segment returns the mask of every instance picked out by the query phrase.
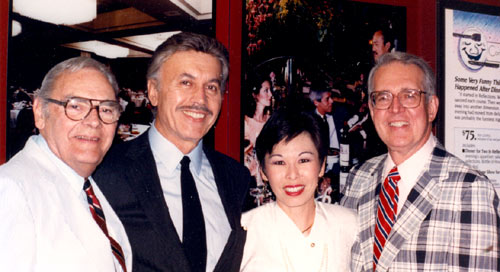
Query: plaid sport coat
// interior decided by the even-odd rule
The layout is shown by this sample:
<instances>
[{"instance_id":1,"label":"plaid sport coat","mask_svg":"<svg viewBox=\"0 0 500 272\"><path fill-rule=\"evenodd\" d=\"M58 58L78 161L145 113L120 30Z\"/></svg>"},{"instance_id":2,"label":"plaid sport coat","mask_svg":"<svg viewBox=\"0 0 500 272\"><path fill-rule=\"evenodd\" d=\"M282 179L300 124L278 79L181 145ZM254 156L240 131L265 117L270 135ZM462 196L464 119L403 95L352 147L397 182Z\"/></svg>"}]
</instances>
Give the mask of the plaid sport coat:
<instances>
[{"instance_id":1,"label":"plaid sport coat","mask_svg":"<svg viewBox=\"0 0 500 272\"><path fill-rule=\"evenodd\" d=\"M462 161L446 151L442 145L438 143L433 152L430 162L409 194L388 238L375 271L500 271L500 218L499 195L495 192L494 184L483 175ZM352 271L373 271L373 255L374 229L379 191L384 177L382 172L387 154L370 159L350 172L341 205L357 210L360 226L357 241L352 249Z\"/></svg>"}]
</instances>

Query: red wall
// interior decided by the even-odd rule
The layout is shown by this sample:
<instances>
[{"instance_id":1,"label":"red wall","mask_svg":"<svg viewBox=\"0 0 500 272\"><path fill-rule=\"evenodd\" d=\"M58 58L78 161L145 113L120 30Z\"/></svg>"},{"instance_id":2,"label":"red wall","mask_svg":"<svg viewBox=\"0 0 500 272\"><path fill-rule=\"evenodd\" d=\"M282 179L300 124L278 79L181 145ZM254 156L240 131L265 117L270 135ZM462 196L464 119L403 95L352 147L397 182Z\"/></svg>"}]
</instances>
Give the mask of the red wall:
<instances>
[{"instance_id":1,"label":"red wall","mask_svg":"<svg viewBox=\"0 0 500 272\"><path fill-rule=\"evenodd\" d=\"M240 134L241 130L240 107L241 97L240 93L241 79L241 38L243 0L216 0L216 37L229 49L231 70L228 88L228 92L225 96L221 114L215 130L215 145L216 149L236 159L240 159ZM401 6L405 6L407 10L407 51L420 56L429 62L434 69L436 68L436 0L357 0L361 2ZM7 57L8 1L0 1L0 163L5 162L6 126L6 69ZM465 0L469 2L495 6L500 6L500 0Z\"/></svg>"},{"instance_id":2,"label":"red wall","mask_svg":"<svg viewBox=\"0 0 500 272\"><path fill-rule=\"evenodd\" d=\"M7 71L7 48L8 26L8 19L9 1L0 1L0 163L4 163L6 156L6 123L7 119L6 112L6 91L7 85L6 81Z\"/></svg>"}]
</instances>

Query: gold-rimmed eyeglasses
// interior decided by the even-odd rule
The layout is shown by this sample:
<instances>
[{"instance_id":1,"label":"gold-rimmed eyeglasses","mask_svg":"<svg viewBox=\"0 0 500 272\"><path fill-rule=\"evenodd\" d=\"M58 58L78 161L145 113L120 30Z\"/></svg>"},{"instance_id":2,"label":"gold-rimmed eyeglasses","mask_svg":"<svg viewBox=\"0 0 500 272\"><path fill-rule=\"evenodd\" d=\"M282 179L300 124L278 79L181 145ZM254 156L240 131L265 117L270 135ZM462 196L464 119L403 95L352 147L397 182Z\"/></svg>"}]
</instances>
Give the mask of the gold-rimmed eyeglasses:
<instances>
[{"instance_id":1,"label":"gold-rimmed eyeglasses","mask_svg":"<svg viewBox=\"0 0 500 272\"><path fill-rule=\"evenodd\" d=\"M420 105L421 98L421 94L425 94L426 92L419 90L410 89L401 90L397 95L399 102L403 107L408 108L414 108ZM373 106L377 109L383 110L389 108L393 102L394 96L391 92L387 91L375 91L370 94L370 100Z\"/></svg>"},{"instance_id":2,"label":"gold-rimmed eyeglasses","mask_svg":"<svg viewBox=\"0 0 500 272\"><path fill-rule=\"evenodd\" d=\"M85 119L95 107L96 111L97 110L99 118L103 123L107 124L111 124L117 122L120 116L120 106L118 102L114 100L105 100L91 99L79 97L71 97L64 101L60 101L55 99L49 98L45 98L46 101L59 105L64 107L66 116L70 119L74 121L79 121ZM97 106L92 102L98 102Z\"/></svg>"}]
</instances>

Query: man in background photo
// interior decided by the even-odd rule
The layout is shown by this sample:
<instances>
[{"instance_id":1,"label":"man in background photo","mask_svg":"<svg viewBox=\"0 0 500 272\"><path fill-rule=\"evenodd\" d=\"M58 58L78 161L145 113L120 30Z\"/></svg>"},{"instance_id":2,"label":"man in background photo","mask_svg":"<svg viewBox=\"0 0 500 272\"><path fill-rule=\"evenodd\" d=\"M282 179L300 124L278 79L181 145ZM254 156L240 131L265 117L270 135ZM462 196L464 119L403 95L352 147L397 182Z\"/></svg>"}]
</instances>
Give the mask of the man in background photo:
<instances>
[{"instance_id":1,"label":"man in background photo","mask_svg":"<svg viewBox=\"0 0 500 272\"><path fill-rule=\"evenodd\" d=\"M386 53L391 52L395 47L395 38L393 33L391 29L383 27L374 32L372 39L372 50L373 56L375 63L376 63L381 56Z\"/></svg>"}]
</instances>

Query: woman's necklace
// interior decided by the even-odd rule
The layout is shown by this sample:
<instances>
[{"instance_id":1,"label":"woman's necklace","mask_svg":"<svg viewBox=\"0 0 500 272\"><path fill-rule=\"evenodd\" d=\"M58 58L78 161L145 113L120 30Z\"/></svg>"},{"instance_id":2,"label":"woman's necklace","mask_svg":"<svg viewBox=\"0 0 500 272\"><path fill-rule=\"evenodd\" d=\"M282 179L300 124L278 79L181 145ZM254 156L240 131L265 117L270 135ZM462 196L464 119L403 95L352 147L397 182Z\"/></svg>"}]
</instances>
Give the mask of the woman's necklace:
<instances>
[{"instance_id":1,"label":"woman's necklace","mask_svg":"<svg viewBox=\"0 0 500 272\"><path fill-rule=\"evenodd\" d=\"M313 224L310 225L310 226L303 230L302 231L303 234L309 230L311 229Z\"/></svg>"}]
</instances>

